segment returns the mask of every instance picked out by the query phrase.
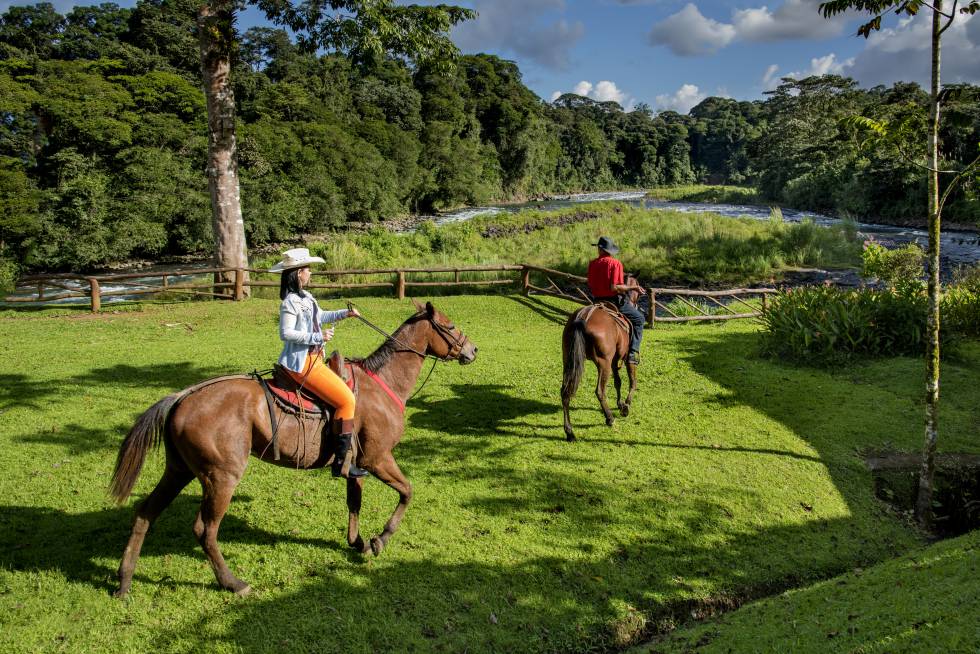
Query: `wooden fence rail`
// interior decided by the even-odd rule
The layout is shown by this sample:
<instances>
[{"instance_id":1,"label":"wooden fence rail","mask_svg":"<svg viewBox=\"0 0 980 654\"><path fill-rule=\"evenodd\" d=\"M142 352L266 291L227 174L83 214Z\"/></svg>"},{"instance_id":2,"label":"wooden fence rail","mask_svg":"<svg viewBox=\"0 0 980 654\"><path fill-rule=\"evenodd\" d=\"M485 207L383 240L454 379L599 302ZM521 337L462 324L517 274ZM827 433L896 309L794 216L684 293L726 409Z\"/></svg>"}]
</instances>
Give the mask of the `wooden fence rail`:
<instances>
[{"instance_id":1,"label":"wooden fence rail","mask_svg":"<svg viewBox=\"0 0 980 654\"><path fill-rule=\"evenodd\" d=\"M385 268L350 270L323 270L313 272L313 278L307 289L392 289L397 298L404 299L408 287L432 288L490 286L516 286L526 295L536 294L556 297L583 304L592 302L580 285L585 284L586 277L544 267L527 264L503 264L497 265L420 268ZM44 303L67 298L89 298L92 312L99 312L103 297L142 295L165 292L208 296L238 300L245 299L245 288L279 287L279 280L246 277L246 272L256 276L268 275L268 271L252 268L207 268L170 271L89 276L74 274L31 275L20 278L17 285L20 290L37 289L36 297L7 297L3 301L22 303ZM660 322L676 322L749 318L761 315L758 309L743 298L761 296L763 311L767 305L767 296L777 290L769 288L743 288L713 291L660 288L648 288L650 302L647 317L648 326ZM172 283L169 278L214 274L234 271L235 282L197 281ZM462 273L518 272L517 278L461 279ZM355 278L359 276L382 276L391 275L390 281L346 281L318 282L318 278ZM694 313L690 315L679 315L662 300L666 297L673 297ZM450 274L451 280L409 279L408 275ZM716 305L721 313L714 313L687 298L701 298ZM531 274L546 279L549 286L539 286L531 282ZM152 286L135 281L160 278L160 284ZM108 284L124 288L107 291L102 288ZM732 309L731 304L742 304L741 312ZM559 286L552 278L560 278L566 286ZM59 291L52 295L45 292L49 288ZM722 303L719 298L729 298L730 304ZM658 309L668 315L658 315Z\"/></svg>"}]
</instances>

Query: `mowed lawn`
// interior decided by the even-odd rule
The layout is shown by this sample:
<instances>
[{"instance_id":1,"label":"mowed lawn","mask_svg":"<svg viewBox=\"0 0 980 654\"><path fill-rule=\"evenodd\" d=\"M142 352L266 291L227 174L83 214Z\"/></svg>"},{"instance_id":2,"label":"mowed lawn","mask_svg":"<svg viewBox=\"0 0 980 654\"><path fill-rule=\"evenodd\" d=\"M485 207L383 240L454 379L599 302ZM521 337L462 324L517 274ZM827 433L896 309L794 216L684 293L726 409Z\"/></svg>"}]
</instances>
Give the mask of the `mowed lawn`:
<instances>
[{"instance_id":1,"label":"mowed lawn","mask_svg":"<svg viewBox=\"0 0 980 654\"><path fill-rule=\"evenodd\" d=\"M117 508L105 495L118 447L136 417L162 396L210 376L268 368L278 354L277 301L149 303L140 310L92 316L83 311L3 312L0 322L0 652L370 652L374 651L575 652L616 650L697 614L903 555L922 544L909 527L872 497L872 480L859 455L864 448L918 449L922 438L923 362L898 358L823 372L759 359L755 323L658 327L645 337L639 392L631 415L606 428L592 392L596 373L591 365L572 407L579 442L564 442L559 398L561 329L570 303L513 296L453 296L434 300L480 347L475 365L440 364L406 412L407 434L395 453L416 491L401 528L379 558L363 557L346 549L344 484L322 471L295 471L252 461L221 528L220 541L231 569L257 590L243 599L220 590L191 530L201 489L191 484L149 532L128 600L110 598L136 500L150 492L162 469L162 449L150 457L130 504ZM941 449L978 452L980 346L969 344L944 368ZM372 478L366 485L361 527L367 536L379 532L398 499L394 492ZM367 297L358 304L371 320L392 330L413 311L409 302ZM337 343L347 355L367 355L382 338L355 320L338 324Z\"/></svg>"}]
</instances>

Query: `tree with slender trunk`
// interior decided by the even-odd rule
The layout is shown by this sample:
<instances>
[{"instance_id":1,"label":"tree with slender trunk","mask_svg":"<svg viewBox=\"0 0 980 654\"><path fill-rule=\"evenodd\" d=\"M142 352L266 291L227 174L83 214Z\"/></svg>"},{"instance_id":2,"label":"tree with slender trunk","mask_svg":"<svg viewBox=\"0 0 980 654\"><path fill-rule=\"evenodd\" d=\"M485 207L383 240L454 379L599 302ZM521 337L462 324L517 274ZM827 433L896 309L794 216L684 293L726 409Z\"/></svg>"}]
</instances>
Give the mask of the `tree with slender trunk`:
<instances>
[{"instance_id":1,"label":"tree with slender trunk","mask_svg":"<svg viewBox=\"0 0 980 654\"><path fill-rule=\"evenodd\" d=\"M457 50L447 34L452 26L476 15L472 10L448 5L420 6L399 6L392 0L307 0L296 6L289 0L254 0L271 21L294 30L301 46L311 50L325 48L344 52L356 58L371 58L389 54L417 61L428 60L444 64L456 56ZM215 266L219 268L247 268L247 247L241 207L236 149L235 101L231 80L232 58L236 51L235 15L243 5L239 0L207 0L198 10L197 23L202 75L207 104L209 137L207 172L212 206L212 220L215 242ZM227 284L223 290L230 294L234 286L234 272L216 273L215 282Z\"/></svg>"},{"instance_id":2,"label":"tree with slender trunk","mask_svg":"<svg viewBox=\"0 0 980 654\"><path fill-rule=\"evenodd\" d=\"M941 37L959 14L973 14L980 10L980 2L974 0L958 9L959 0L953 0L952 9L945 12L942 0L832 0L820 4L820 12L827 18L855 9L873 14L873 18L858 29L857 35L867 38L872 32L880 30L883 16L890 11L900 15L915 16L924 7L932 11L931 32L931 70L929 116L925 166L928 178L928 191L927 206L929 243L928 252L928 305L926 359L926 405L925 434L916 507L916 516L921 527L927 530L932 527L932 504L935 455L938 438L940 355L940 236L942 201L940 195L939 125L941 105L940 71ZM942 199L948 198L948 191Z\"/></svg>"}]
</instances>

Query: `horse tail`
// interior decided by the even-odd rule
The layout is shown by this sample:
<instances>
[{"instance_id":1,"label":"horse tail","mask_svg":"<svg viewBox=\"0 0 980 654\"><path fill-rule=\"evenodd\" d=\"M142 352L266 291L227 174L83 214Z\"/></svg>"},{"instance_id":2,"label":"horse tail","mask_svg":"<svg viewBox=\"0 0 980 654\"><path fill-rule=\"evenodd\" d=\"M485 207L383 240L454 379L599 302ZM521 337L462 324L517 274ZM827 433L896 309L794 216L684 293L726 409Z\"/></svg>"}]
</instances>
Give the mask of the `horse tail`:
<instances>
[{"instance_id":1,"label":"horse tail","mask_svg":"<svg viewBox=\"0 0 980 654\"><path fill-rule=\"evenodd\" d=\"M111 497L121 504L128 498L140 474L147 453L162 441L169 415L177 403L185 397L190 389L166 396L142 414L131 429L120 447L109 491Z\"/></svg>"},{"instance_id":2,"label":"horse tail","mask_svg":"<svg viewBox=\"0 0 980 654\"><path fill-rule=\"evenodd\" d=\"M585 355L585 321L576 316L571 326L571 342L564 352L563 371L563 378L561 392L564 397L572 397L576 392L583 374Z\"/></svg>"}]
</instances>

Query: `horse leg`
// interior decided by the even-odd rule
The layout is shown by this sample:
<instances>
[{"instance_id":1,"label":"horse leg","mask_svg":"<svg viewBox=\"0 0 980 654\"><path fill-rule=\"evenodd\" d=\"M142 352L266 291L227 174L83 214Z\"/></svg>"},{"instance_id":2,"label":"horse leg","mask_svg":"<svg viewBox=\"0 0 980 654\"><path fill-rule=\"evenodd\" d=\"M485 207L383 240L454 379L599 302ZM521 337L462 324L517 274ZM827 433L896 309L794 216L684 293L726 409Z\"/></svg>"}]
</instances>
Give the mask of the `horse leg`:
<instances>
[{"instance_id":1,"label":"horse leg","mask_svg":"<svg viewBox=\"0 0 980 654\"><path fill-rule=\"evenodd\" d=\"M621 386L622 381L620 371L618 366L614 364L612 367L612 373L616 394L616 403L622 417L628 416L629 410L628 402L627 404L622 401Z\"/></svg>"},{"instance_id":2,"label":"horse leg","mask_svg":"<svg viewBox=\"0 0 980 654\"><path fill-rule=\"evenodd\" d=\"M118 571L119 587L114 593L114 597L125 597L130 590L132 579L144 539L149 528L162 511L166 509L194 476L182 465L178 466L169 461L161 479L150 495L137 506L130 538L124 551Z\"/></svg>"},{"instance_id":3,"label":"horse leg","mask_svg":"<svg viewBox=\"0 0 980 654\"><path fill-rule=\"evenodd\" d=\"M576 439L570 419L570 404L572 393L563 391L561 396L564 419L564 433L565 431L567 441L575 441Z\"/></svg>"},{"instance_id":4,"label":"horse leg","mask_svg":"<svg viewBox=\"0 0 980 654\"><path fill-rule=\"evenodd\" d=\"M629 385L629 391L622 409L622 415L624 416L628 415L632 400L637 387L637 364L627 362L626 366L628 375Z\"/></svg>"},{"instance_id":5,"label":"horse leg","mask_svg":"<svg viewBox=\"0 0 980 654\"><path fill-rule=\"evenodd\" d=\"M375 556L379 555L392 535L396 532L413 494L412 486L403 474L390 452L387 452L378 463L370 468L372 473L379 479L399 493L399 502L393 513L387 522L382 533L372 538L369 545Z\"/></svg>"},{"instance_id":6,"label":"horse leg","mask_svg":"<svg viewBox=\"0 0 980 654\"><path fill-rule=\"evenodd\" d=\"M597 359L596 362L599 374L595 393L605 417L607 426L611 426L614 422L614 417L608 406L606 398L606 388L611 372L612 367L608 359Z\"/></svg>"},{"instance_id":7,"label":"horse leg","mask_svg":"<svg viewBox=\"0 0 980 654\"><path fill-rule=\"evenodd\" d=\"M370 546L364 542L363 538L359 535L359 512L361 507L364 478L347 478L347 504L349 512L349 519L347 537L348 543L350 547L364 554L370 551Z\"/></svg>"},{"instance_id":8,"label":"horse leg","mask_svg":"<svg viewBox=\"0 0 980 654\"><path fill-rule=\"evenodd\" d=\"M201 477L203 496L201 507L194 524L193 531L208 558L220 587L242 596L251 593L251 587L231 573L218 547L217 536L221 521L230 503L232 495L240 480L241 473L236 475L221 471L215 471Z\"/></svg>"}]
</instances>

